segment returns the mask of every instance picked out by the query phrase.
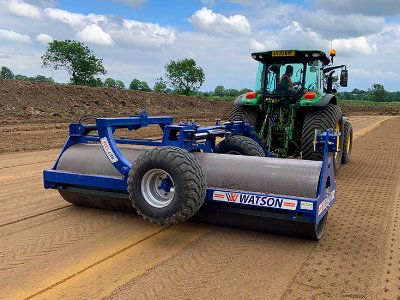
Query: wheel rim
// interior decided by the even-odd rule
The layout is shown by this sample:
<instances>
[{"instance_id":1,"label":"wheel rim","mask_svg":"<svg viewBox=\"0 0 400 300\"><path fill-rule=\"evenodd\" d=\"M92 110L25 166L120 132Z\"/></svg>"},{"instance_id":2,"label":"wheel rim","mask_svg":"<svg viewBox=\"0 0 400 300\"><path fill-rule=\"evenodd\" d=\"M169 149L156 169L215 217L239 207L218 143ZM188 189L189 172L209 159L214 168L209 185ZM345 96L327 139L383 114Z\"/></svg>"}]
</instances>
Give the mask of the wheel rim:
<instances>
[{"instance_id":1,"label":"wheel rim","mask_svg":"<svg viewBox=\"0 0 400 300\"><path fill-rule=\"evenodd\" d=\"M335 131L335 133L339 133L340 131L340 127L338 122L335 127L334 133ZM340 148L340 139L338 136L337 141L337 146L336 144L338 151ZM339 152L335 152L334 157L335 161L338 158Z\"/></svg>"},{"instance_id":2,"label":"wheel rim","mask_svg":"<svg viewBox=\"0 0 400 300\"><path fill-rule=\"evenodd\" d=\"M350 133L347 139L346 152L347 153L351 152L350 151L351 145L351 137Z\"/></svg>"},{"instance_id":3,"label":"wheel rim","mask_svg":"<svg viewBox=\"0 0 400 300\"><path fill-rule=\"evenodd\" d=\"M174 183L171 177L168 173L163 170L159 169L153 169L146 172L143 177L141 181L141 188L142 194L146 202L150 205L156 208L163 208L169 205L172 201L174 197L175 193Z\"/></svg>"}]
</instances>

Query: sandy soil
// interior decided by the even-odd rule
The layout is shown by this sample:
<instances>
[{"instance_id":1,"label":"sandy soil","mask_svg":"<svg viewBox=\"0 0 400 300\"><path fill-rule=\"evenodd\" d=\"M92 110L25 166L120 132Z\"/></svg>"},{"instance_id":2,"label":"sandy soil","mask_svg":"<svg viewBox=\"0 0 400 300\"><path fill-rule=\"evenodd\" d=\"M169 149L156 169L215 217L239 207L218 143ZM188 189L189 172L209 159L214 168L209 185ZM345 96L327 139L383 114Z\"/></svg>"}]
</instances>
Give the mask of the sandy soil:
<instances>
[{"instance_id":1,"label":"sandy soil","mask_svg":"<svg viewBox=\"0 0 400 300\"><path fill-rule=\"evenodd\" d=\"M338 188L338 200L330 214L327 232L321 241L316 242L262 233L189 223L171 227L161 227L147 223L136 215L73 206L63 201L56 191L42 189L42 170L51 166L59 150L0 154L0 269L0 299L157 299L400 299L400 238L399 234L400 194L400 118L383 116L359 116L351 118L355 131L353 159L348 165L343 166L337 178ZM46 143L45 139L38 134L36 143Z\"/></svg>"}]
</instances>

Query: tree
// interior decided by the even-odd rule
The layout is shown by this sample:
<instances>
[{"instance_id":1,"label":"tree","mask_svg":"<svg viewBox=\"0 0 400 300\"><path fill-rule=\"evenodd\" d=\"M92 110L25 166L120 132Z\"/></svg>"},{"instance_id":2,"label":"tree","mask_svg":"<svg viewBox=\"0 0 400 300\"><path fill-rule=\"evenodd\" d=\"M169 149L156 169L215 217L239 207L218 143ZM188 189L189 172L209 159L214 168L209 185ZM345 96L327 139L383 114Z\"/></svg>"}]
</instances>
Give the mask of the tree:
<instances>
[{"instance_id":1,"label":"tree","mask_svg":"<svg viewBox=\"0 0 400 300\"><path fill-rule=\"evenodd\" d=\"M55 83L54 79L51 77L47 77L42 75L38 75L34 77L29 77L28 80L32 82L42 82L51 83Z\"/></svg>"},{"instance_id":2,"label":"tree","mask_svg":"<svg viewBox=\"0 0 400 300\"><path fill-rule=\"evenodd\" d=\"M123 81L119 80L117 80L115 81L116 85L115 87L119 89L125 89L125 85Z\"/></svg>"},{"instance_id":3,"label":"tree","mask_svg":"<svg viewBox=\"0 0 400 300\"><path fill-rule=\"evenodd\" d=\"M16 80L25 81L29 81L29 77L28 77L24 75L18 74L16 75L15 75L14 79Z\"/></svg>"},{"instance_id":4,"label":"tree","mask_svg":"<svg viewBox=\"0 0 400 300\"><path fill-rule=\"evenodd\" d=\"M90 85L96 81L95 75L100 74L105 74L106 71L102 64L102 59L98 59L87 46L80 42L71 40L67 40L61 41L55 40L50 42L46 52L41 58L43 62L42 67L50 67L56 69L64 69L69 73L71 82L72 84L81 85Z\"/></svg>"},{"instance_id":5,"label":"tree","mask_svg":"<svg viewBox=\"0 0 400 300\"><path fill-rule=\"evenodd\" d=\"M148 84L147 82L143 81L141 83L141 90L143 91L147 91L145 92L151 91L151 89Z\"/></svg>"},{"instance_id":6,"label":"tree","mask_svg":"<svg viewBox=\"0 0 400 300\"><path fill-rule=\"evenodd\" d=\"M160 77L156 79L153 90L154 90L154 92L162 93L166 93L167 88L167 84L163 78L161 77Z\"/></svg>"},{"instance_id":7,"label":"tree","mask_svg":"<svg viewBox=\"0 0 400 300\"><path fill-rule=\"evenodd\" d=\"M150 91L151 91L151 89L148 84L148 83L144 81L140 81L139 79L133 79L130 84L129 89L133 90Z\"/></svg>"},{"instance_id":8,"label":"tree","mask_svg":"<svg viewBox=\"0 0 400 300\"><path fill-rule=\"evenodd\" d=\"M166 77L177 93L188 95L194 94L201 86L204 82L205 78L205 75L201 67L196 67L196 62L192 59L185 59L173 61L172 59L166 66L165 64Z\"/></svg>"},{"instance_id":9,"label":"tree","mask_svg":"<svg viewBox=\"0 0 400 300\"><path fill-rule=\"evenodd\" d=\"M0 79L14 79L14 73L7 67L6 66L2 66L1 68L0 75Z\"/></svg>"},{"instance_id":10,"label":"tree","mask_svg":"<svg viewBox=\"0 0 400 300\"><path fill-rule=\"evenodd\" d=\"M116 82L115 80L111 78L107 78L104 82L104 86L114 88L116 87Z\"/></svg>"},{"instance_id":11,"label":"tree","mask_svg":"<svg viewBox=\"0 0 400 300\"><path fill-rule=\"evenodd\" d=\"M372 94L372 100L376 102L380 102L385 101L385 99L387 95L387 93L383 85L381 84L373 83L370 90Z\"/></svg>"},{"instance_id":12,"label":"tree","mask_svg":"<svg viewBox=\"0 0 400 300\"><path fill-rule=\"evenodd\" d=\"M133 79L130 84L129 89L134 90L140 90L141 85L141 81L138 79Z\"/></svg>"},{"instance_id":13,"label":"tree","mask_svg":"<svg viewBox=\"0 0 400 300\"><path fill-rule=\"evenodd\" d=\"M214 95L217 96L221 97L225 96L225 90L224 86L220 85L219 85L215 87L214 91Z\"/></svg>"}]
</instances>

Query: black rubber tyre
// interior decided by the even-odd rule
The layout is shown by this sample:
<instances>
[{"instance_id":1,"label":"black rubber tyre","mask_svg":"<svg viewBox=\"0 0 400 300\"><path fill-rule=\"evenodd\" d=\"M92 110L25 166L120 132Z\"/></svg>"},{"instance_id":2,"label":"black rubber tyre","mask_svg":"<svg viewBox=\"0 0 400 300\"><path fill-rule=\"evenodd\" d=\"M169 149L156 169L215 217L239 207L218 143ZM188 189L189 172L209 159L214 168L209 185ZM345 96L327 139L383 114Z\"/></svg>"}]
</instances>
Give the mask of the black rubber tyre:
<instances>
[{"instance_id":1,"label":"black rubber tyre","mask_svg":"<svg viewBox=\"0 0 400 300\"><path fill-rule=\"evenodd\" d=\"M261 125L263 121L262 115L260 110L259 107L247 106L242 106L240 107L235 107L231 112L229 116L229 120L232 121L242 120L249 124L253 126L253 128L257 130Z\"/></svg>"},{"instance_id":2,"label":"black rubber tyre","mask_svg":"<svg viewBox=\"0 0 400 300\"><path fill-rule=\"evenodd\" d=\"M301 146L302 154L302 158L306 160L322 160L323 156L322 153L314 151L314 145L313 143L315 134L315 130L319 129L320 130L325 131L330 128L335 129L340 123L342 119L342 113L340 107L333 104L329 104L324 107L308 113L305 118L303 125L302 134L302 142ZM335 154L334 159L334 169L338 170L340 167L343 151L340 151ZM339 138L339 147L341 148L343 144L343 133Z\"/></svg>"},{"instance_id":3,"label":"black rubber tyre","mask_svg":"<svg viewBox=\"0 0 400 300\"><path fill-rule=\"evenodd\" d=\"M346 121L344 125L343 140L343 147L342 164L346 164L347 163L351 160L351 156L353 141L353 130L352 126L350 122Z\"/></svg>"},{"instance_id":4,"label":"black rubber tyre","mask_svg":"<svg viewBox=\"0 0 400 300\"><path fill-rule=\"evenodd\" d=\"M146 220L156 224L165 225L170 225L179 223L185 221L196 213L204 202L206 190L206 183L205 176L197 160L192 154L185 150L174 147L159 147L147 151L140 156L133 164L128 176L128 188L129 196L133 206L139 214Z\"/></svg>"},{"instance_id":5,"label":"black rubber tyre","mask_svg":"<svg viewBox=\"0 0 400 300\"><path fill-rule=\"evenodd\" d=\"M216 146L216 153L225 154L241 155L252 156L266 156L263 150L259 144L253 140L251 138L239 135L232 135L228 136L218 144Z\"/></svg>"}]
</instances>

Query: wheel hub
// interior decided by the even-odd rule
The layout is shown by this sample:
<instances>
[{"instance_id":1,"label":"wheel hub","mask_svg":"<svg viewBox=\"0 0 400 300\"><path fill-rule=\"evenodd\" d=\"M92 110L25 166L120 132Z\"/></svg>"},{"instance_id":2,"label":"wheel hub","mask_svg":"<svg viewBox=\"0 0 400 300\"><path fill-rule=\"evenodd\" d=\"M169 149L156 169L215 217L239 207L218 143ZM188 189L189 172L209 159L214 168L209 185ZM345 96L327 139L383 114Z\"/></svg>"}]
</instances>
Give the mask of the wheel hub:
<instances>
[{"instance_id":1,"label":"wheel hub","mask_svg":"<svg viewBox=\"0 0 400 300\"><path fill-rule=\"evenodd\" d=\"M143 177L141 183L141 188L142 194L146 202L150 205L156 208L163 208L169 205L172 201L174 197L175 193L174 183L170 175L166 171L159 169L153 169L146 172Z\"/></svg>"}]
</instances>

